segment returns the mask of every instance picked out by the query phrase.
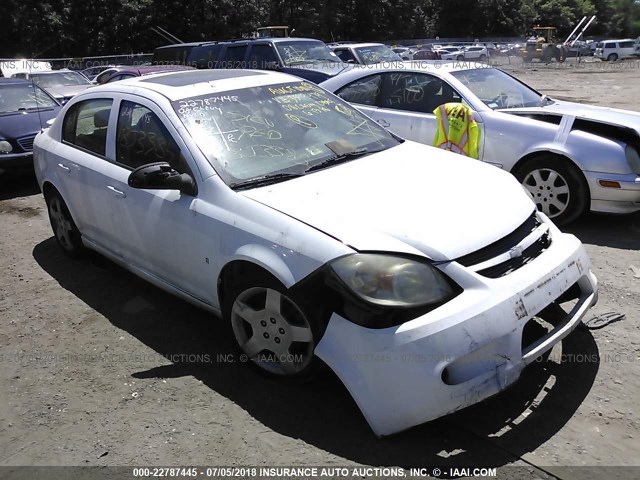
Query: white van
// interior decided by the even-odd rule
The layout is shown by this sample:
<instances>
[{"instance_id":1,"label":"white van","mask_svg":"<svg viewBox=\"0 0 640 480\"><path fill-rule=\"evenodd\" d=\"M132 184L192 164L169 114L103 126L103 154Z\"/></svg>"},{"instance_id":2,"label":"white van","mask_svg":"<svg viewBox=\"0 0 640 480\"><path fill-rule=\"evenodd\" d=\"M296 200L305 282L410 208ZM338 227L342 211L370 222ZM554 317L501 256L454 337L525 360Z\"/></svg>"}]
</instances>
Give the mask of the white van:
<instances>
[{"instance_id":1,"label":"white van","mask_svg":"<svg viewBox=\"0 0 640 480\"><path fill-rule=\"evenodd\" d=\"M632 39L621 39L617 40L609 40L603 41L598 44L594 53L594 57L607 61L613 61L626 58L634 58L635 49L634 51L635 41Z\"/></svg>"}]
</instances>

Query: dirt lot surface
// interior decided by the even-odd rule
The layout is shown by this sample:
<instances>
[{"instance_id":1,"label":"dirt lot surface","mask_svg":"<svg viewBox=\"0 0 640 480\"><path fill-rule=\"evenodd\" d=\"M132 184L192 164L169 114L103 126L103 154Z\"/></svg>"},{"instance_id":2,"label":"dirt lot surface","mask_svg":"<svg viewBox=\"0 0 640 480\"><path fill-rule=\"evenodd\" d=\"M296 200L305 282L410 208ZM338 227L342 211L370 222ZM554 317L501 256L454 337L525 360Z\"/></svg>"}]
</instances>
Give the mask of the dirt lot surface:
<instances>
[{"instance_id":1,"label":"dirt lot surface","mask_svg":"<svg viewBox=\"0 0 640 480\"><path fill-rule=\"evenodd\" d=\"M573 471L558 466L640 466L640 216L588 216L566 229L584 241L600 284L600 300L593 313L620 312L627 318L598 330L578 329L544 361L534 363L511 390L473 407L384 440L374 436L343 386L329 373L310 385L290 385L263 378L244 365L229 360L232 348L228 330L215 318L155 288L95 254L84 260L66 259L52 237L43 198L32 178L0 182L0 465L252 465L485 466L498 467L498 476L505 478L640 478L640 469L621 469L609 474L595 467ZM620 61L616 64L505 66L519 78L551 96L640 111L640 63Z\"/></svg>"}]
</instances>

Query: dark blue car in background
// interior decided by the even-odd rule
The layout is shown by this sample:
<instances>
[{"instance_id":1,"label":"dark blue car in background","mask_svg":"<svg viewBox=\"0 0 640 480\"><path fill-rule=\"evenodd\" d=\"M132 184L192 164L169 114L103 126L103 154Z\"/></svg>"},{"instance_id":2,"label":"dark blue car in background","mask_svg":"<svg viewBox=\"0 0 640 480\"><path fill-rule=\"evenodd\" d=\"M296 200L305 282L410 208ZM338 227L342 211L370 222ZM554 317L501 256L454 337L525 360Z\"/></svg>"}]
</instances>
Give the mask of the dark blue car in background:
<instances>
[{"instance_id":1,"label":"dark blue car in background","mask_svg":"<svg viewBox=\"0 0 640 480\"><path fill-rule=\"evenodd\" d=\"M47 127L47 121L55 118L61 107L57 101L42 89L29 81L15 78L0 78L0 176L7 174L31 170L33 166L32 154L34 138L41 129Z\"/></svg>"}]
</instances>

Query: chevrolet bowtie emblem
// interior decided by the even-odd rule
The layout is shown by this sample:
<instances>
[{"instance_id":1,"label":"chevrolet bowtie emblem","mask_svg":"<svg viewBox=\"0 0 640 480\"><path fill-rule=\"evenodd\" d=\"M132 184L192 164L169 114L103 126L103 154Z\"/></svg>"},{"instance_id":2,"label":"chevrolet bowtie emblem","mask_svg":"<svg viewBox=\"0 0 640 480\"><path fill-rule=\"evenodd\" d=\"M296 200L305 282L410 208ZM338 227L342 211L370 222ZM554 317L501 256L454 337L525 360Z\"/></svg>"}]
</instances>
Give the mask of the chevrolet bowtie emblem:
<instances>
[{"instance_id":1,"label":"chevrolet bowtie emblem","mask_svg":"<svg viewBox=\"0 0 640 480\"><path fill-rule=\"evenodd\" d=\"M521 257L523 254L523 248L520 246L516 246L512 248L509 251L510 258L514 258Z\"/></svg>"}]
</instances>

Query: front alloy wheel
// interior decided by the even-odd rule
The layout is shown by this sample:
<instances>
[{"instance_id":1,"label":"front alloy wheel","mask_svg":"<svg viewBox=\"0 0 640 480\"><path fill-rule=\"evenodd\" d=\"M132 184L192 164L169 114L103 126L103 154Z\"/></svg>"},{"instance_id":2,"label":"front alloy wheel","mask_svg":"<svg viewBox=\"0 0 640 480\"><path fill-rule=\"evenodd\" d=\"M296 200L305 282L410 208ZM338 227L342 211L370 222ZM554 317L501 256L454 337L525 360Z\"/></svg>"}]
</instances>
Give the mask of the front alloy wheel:
<instances>
[{"instance_id":1,"label":"front alloy wheel","mask_svg":"<svg viewBox=\"0 0 640 480\"><path fill-rule=\"evenodd\" d=\"M310 320L297 303L285 293L276 288L257 286L242 290L235 298L230 311L232 329L237 343L244 355L260 368L268 373L279 376L303 376L309 371L314 358L314 335Z\"/></svg>"},{"instance_id":2,"label":"front alloy wheel","mask_svg":"<svg viewBox=\"0 0 640 480\"><path fill-rule=\"evenodd\" d=\"M538 209L544 213L558 225L566 224L576 219L588 208L588 187L580 171L566 160L549 155L530 160L519 168L514 173L516 177L531 194Z\"/></svg>"}]
</instances>

